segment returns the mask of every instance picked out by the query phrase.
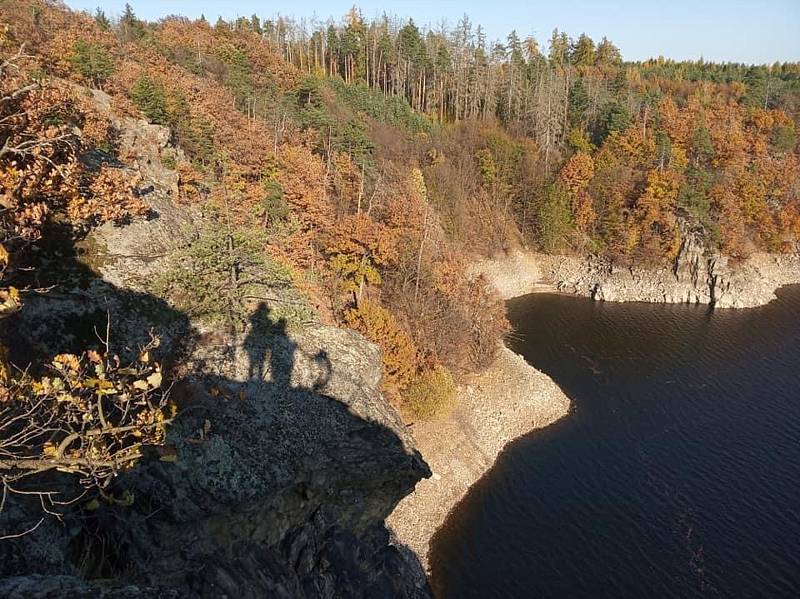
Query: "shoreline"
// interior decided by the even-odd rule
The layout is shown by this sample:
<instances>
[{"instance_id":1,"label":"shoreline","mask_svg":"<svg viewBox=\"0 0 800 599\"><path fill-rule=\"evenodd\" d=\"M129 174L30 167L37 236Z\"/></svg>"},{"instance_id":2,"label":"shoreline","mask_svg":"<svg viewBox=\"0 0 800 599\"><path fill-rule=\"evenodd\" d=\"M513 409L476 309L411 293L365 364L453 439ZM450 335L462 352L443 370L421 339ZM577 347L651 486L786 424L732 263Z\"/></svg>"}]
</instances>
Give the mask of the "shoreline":
<instances>
[{"instance_id":1,"label":"shoreline","mask_svg":"<svg viewBox=\"0 0 800 599\"><path fill-rule=\"evenodd\" d=\"M540 292L561 293L586 297L601 301L694 304L710 305L715 308L738 309L762 306L776 299L775 291L785 285L800 284L800 254L784 255L757 253L734 265L722 256L705 257L695 247L682 250L674 265L651 268L632 267L621 268L601 259L586 257L541 254L516 250L500 257L475 261L470 270L472 275L484 275L506 301L517 296Z\"/></svg>"},{"instance_id":2,"label":"shoreline","mask_svg":"<svg viewBox=\"0 0 800 599\"><path fill-rule=\"evenodd\" d=\"M459 387L456 408L448 417L413 424L411 432L417 446L432 470L433 476L418 483L414 491L400 502L386 520L394 542L412 552L429 575L429 544L436 531L444 524L448 515L469 490L494 464L500 453L512 441L556 422L569 413L571 401L554 381L503 345L492 365L482 372L470 375ZM502 257L477 261L470 268L471 275L484 275L504 301L532 293L559 293L589 297L602 301L709 304L717 308L744 308L764 305L776 298L775 291L784 285L800 283L800 256L755 255L733 268L723 257L707 258L689 254L677 260L674 268L642 269L614 269L600 261L572 256L553 256L516 250Z\"/></svg>"},{"instance_id":3,"label":"shoreline","mask_svg":"<svg viewBox=\"0 0 800 599\"><path fill-rule=\"evenodd\" d=\"M453 412L447 417L415 424L411 431L416 444L432 471L432 476L417 483L415 490L400 502L386 521L396 543L404 545L418 557L425 571L429 573L428 553L430 540L451 511L477 481L489 470L508 443L557 421L569 413L571 401L552 379L526 362L523 357L502 346L494 363L482 372L469 375L458 391L458 402Z\"/></svg>"}]
</instances>

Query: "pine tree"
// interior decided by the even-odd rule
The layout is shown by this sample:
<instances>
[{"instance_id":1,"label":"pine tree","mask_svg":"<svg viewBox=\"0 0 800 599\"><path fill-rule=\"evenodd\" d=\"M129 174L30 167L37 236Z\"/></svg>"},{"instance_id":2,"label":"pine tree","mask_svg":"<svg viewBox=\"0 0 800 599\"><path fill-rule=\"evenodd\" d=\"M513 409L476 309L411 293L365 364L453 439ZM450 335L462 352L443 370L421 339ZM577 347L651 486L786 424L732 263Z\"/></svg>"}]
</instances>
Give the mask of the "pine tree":
<instances>
[{"instance_id":1,"label":"pine tree","mask_svg":"<svg viewBox=\"0 0 800 599\"><path fill-rule=\"evenodd\" d=\"M570 61L573 65L580 67L593 66L595 62L596 52L594 44L590 37L583 33L579 37L576 43L572 45Z\"/></svg>"}]
</instances>

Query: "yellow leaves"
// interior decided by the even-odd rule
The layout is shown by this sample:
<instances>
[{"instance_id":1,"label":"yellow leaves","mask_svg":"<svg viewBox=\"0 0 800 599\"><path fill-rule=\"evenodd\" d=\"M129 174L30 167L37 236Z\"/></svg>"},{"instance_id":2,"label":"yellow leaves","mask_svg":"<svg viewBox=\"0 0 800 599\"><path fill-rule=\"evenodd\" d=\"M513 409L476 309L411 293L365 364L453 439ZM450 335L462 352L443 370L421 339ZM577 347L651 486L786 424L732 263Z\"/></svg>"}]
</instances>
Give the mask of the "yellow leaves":
<instances>
[{"instance_id":1,"label":"yellow leaves","mask_svg":"<svg viewBox=\"0 0 800 599\"><path fill-rule=\"evenodd\" d=\"M84 380L82 384L86 389L95 389L95 394L99 396L106 395L113 395L119 392L115 385L111 382L107 380L96 378L91 378Z\"/></svg>"},{"instance_id":2,"label":"yellow leaves","mask_svg":"<svg viewBox=\"0 0 800 599\"><path fill-rule=\"evenodd\" d=\"M14 446L13 440L4 446L4 451L18 461L32 460L63 472L81 475L81 485L102 487L105 481L122 470L132 467L141 457L141 445L163 445L168 424L178 411L162 388L163 376L159 364L138 362L121 369L119 359L91 351L80 356L67 353L55 356L51 363L53 375L36 379L22 371L10 376L0 387L0 399L10 400L7 414L20 416L20 426L30 426L30 432L20 431L25 443ZM102 372L97 378L90 375L92 370ZM133 499L123 497L121 506ZM156 345L154 340L148 347Z\"/></svg>"},{"instance_id":3,"label":"yellow leaves","mask_svg":"<svg viewBox=\"0 0 800 599\"><path fill-rule=\"evenodd\" d=\"M576 226L583 233L588 233L590 229L596 220L597 216L594 209L592 197L585 191L580 191L574 197L572 201L572 211Z\"/></svg>"},{"instance_id":4,"label":"yellow leaves","mask_svg":"<svg viewBox=\"0 0 800 599\"><path fill-rule=\"evenodd\" d=\"M68 370L72 372L78 372L80 368L80 362L78 357L72 354L59 354L52 361L52 365L59 370Z\"/></svg>"},{"instance_id":5,"label":"yellow leaves","mask_svg":"<svg viewBox=\"0 0 800 599\"><path fill-rule=\"evenodd\" d=\"M144 380L140 379L133 381L132 385L136 390L146 391L150 389L156 389L160 387L163 381L162 373L158 368L148 376Z\"/></svg>"},{"instance_id":6,"label":"yellow leaves","mask_svg":"<svg viewBox=\"0 0 800 599\"><path fill-rule=\"evenodd\" d=\"M428 193L426 183L422 172L417 166L411 169L409 177L409 185L411 189L417 196L423 202L427 201Z\"/></svg>"},{"instance_id":7,"label":"yellow leaves","mask_svg":"<svg viewBox=\"0 0 800 599\"><path fill-rule=\"evenodd\" d=\"M161 386L162 382L162 375L160 371L156 371L146 378L148 385L152 388L157 388Z\"/></svg>"},{"instance_id":8,"label":"yellow leaves","mask_svg":"<svg viewBox=\"0 0 800 599\"><path fill-rule=\"evenodd\" d=\"M382 362L389 386L398 389L404 387L408 382L416 367L416 348L411 338L399 325L390 312L375 303L364 300L358 308L349 310L345 314L345 322L347 326L361 333L370 340L380 345L382 349Z\"/></svg>"},{"instance_id":9,"label":"yellow leaves","mask_svg":"<svg viewBox=\"0 0 800 599\"><path fill-rule=\"evenodd\" d=\"M0 289L0 319L20 310L22 306L19 294L19 290L12 286L4 289Z\"/></svg>"},{"instance_id":10,"label":"yellow leaves","mask_svg":"<svg viewBox=\"0 0 800 599\"><path fill-rule=\"evenodd\" d=\"M375 285L379 285L382 280L380 273L372 264L368 258L355 255L345 254L336 254L329 259L329 269L342 279L343 286L343 291L353 292L357 291L363 282Z\"/></svg>"},{"instance_id":11,"label":"yellow leaves","mask_svg":"<svg viewBox=\"0 0 800 599\"><path fill-rule=\"evenodd\" d=\"M685 169L688 165L689 162L686 150L682 147L678 145L672 145L670 149L670 156L669 163L670 167L679 170Z\"/></svg>"},{"instance_id":12,"label":"yellow leaves","mask_svg":"<svg viewBox=\"0 0 800 599\"><path fill-rule=\"evenodd\" d=\"M46 442L43 447L43 456L50 458L58 458L58 449L56 445L51 442Z\"/></svg>"}]
</instances>

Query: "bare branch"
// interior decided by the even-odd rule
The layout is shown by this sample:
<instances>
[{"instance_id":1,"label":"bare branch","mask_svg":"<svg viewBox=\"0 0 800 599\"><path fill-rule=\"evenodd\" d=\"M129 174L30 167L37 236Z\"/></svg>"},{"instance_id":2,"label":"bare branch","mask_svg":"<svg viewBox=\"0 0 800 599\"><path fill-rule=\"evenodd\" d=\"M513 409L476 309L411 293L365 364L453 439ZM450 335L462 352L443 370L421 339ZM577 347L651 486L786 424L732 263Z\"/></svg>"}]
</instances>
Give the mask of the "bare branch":
<instances>
[{"instance_id":1,"label":"bare branch","mask_svg":"<svg viewBox=\"0 0 800 599\"><path fill-rule=\"evenodd\" d=\"M45 518L43 516L34 526L20 533L6 535L0 536L0 540L7 540L24 536L29 534L33 532L44 522Z\"/></svg>"}]
</instances>

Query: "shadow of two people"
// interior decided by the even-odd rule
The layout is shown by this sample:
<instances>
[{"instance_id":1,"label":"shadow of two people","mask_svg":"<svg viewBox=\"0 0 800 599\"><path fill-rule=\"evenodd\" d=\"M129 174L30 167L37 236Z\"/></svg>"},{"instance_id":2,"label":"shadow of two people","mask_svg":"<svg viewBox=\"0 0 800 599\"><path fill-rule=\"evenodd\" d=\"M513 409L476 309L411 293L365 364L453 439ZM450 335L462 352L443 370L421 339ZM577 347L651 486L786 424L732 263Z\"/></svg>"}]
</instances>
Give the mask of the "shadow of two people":
<instances>
[{"instance_id":1,"label":"shadow of two people","mask_svg":"<svg viewBox=\"0 0 800 599\"><path fill-rule=\"evenodd\" d=\"M272 320L268 303L261 301L248 318L249 323L248 332L243 343L243 347L248 355L248 379L264 380L268 373L272 384L280 388L291 389L291 378L295 363L295 357L299 349L297 343L290 338L287 329L287 321L283 317ZM326 351L321 349L313 357L313 362L322 373L310 388L315 391L322 391L329 381L332 371L331 361Z\"/></svg>"}]
</instances>

